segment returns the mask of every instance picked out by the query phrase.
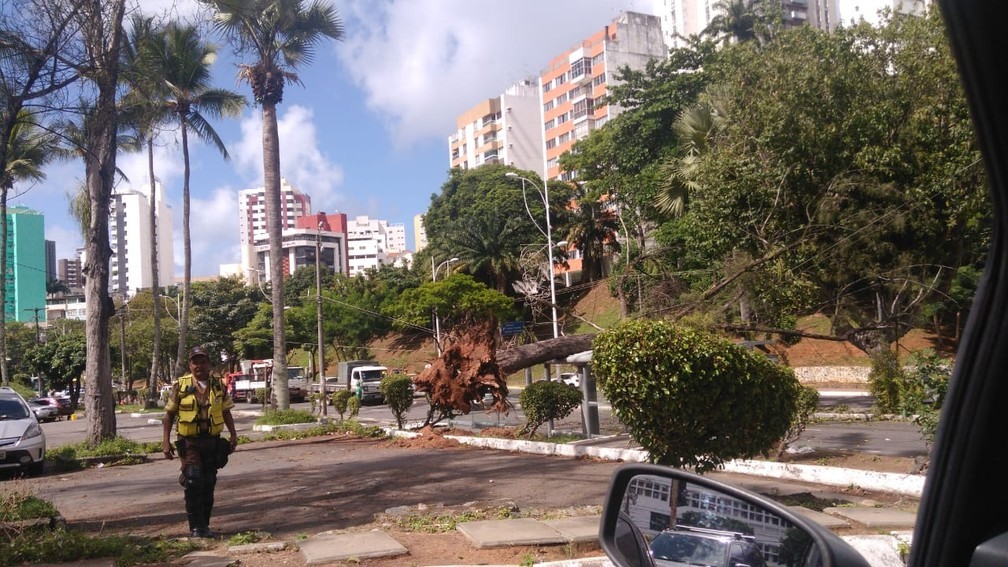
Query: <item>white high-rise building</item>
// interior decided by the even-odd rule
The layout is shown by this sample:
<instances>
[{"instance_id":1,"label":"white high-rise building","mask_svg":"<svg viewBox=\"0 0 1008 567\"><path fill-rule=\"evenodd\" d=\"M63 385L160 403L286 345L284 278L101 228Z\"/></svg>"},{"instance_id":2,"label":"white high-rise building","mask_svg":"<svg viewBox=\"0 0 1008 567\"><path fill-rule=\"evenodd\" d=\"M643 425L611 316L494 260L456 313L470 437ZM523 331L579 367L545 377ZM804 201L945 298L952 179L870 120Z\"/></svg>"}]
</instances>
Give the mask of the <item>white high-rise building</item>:
<instances>
[{"instance_id":1,"label":"white high-rise building","mask_svg":"<svg viewBox=\"0 0 1008 567\"><path fill-rule=\"evenodd\" d=\"M514 166L520 169L530 169L541 168L543 143L539 106L539 88L535 77L530 77L508 88L498 97L485 100L458 116L456 120L457 130L448 139L450 167L473 168L489 163L501 163Z\"/></svg>"},{"instance_id":2,"label":"white high-rise building","mask_svg":"<svg viewBox=\"0 0 1008 567\"><path fill-rule=\"evenodd\" d=\"M347 219L347 233L349 272L351 276L364 274L367 269L377 269L383 265L392 263L396 257L406 251L405 225L401 223L391 224L384 220L371 219L367 216L359 216L354 219Z\"/></svg>"},{"instance_id":3,"label":"white high-rise building","mask_svg":"<svg viewBox=\"0 0 1008 567\"><path fill-rule=\"evenodd\" d=\"M241 266L249 281L254 281L257 267L255 244L257 237L267 234L267 227L264 186L240 191L238 199L239 217L239 239L241 250ZM286 179L281 179L282 229L295 228L297 218L311 214L311 201L310 197L291 185Z\"/></svg>"},{"instance_id":4,"label":"white high-rise building","mask_svg":"<svg viewBox=\"0 0 1008 567\"><path fill-rule=\"evenodd\" d=\"M109 293L133 296L139 289L149 289L153 284L151 248L150 200L147 194L131 189L114 194L110 206L109 233L113 254L110 260ZM166 287L175 284L173 237L173 217L171 207L165 203L162 185L157 183L155 210L157 232L157 248L159 287Z\"/></svg>"}]
</instances>

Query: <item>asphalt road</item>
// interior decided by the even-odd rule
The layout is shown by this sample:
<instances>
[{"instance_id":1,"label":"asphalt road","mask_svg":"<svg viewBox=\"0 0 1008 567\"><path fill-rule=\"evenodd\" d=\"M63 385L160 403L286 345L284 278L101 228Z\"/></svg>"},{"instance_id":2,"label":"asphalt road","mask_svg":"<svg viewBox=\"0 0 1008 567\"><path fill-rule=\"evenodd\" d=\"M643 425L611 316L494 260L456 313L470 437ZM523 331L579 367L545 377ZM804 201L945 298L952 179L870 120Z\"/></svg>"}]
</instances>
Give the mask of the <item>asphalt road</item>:
<instances>
[{"instance_id":1,"label":"asphalt road","mask_svg":"<svg viewBox=\"0 0 1008 567\"><path fill-rule=\"evenodd\" d=\"M804 446L819 450L838 450L857 451L886 456L910 457L927 455L927 448L915 424L897 421L854 421L850 422L823 422L810 425L793 446ZM127 414L117 414L117 432L122 436L139 441L159 441L163 432L159 420L161 414L151 414L135 418ZM512 426L524 423L520 408L516 406L508 415L504 416L478 411L455 419L450 425L463 429L479 429L501 425ZM86 425L83 420L53 422L43 424L49 448L83 440ZM369 405L361 407L358 420L366 424L385 426L394 425L393 416L387 406L381 404ZM239 435L254 437L261 435L252 431L259 405L239 403L234 413ZM603 402L600 406L600 419L603 433L615 433L622 429L612 419L608 406ZM577 410L572 416L554 425L555 432L581 432L580 414ZM418 397L408 416L408 421L413 424L422 423L426 416L427 404ZM850 407L860 407L850 403L863 404L863 400L852 399L842 403ZM309 404L292 404L294 408L308 410ZM330 416L336 417L335 413L329 408Z\"/></svg>"}]
</instances>

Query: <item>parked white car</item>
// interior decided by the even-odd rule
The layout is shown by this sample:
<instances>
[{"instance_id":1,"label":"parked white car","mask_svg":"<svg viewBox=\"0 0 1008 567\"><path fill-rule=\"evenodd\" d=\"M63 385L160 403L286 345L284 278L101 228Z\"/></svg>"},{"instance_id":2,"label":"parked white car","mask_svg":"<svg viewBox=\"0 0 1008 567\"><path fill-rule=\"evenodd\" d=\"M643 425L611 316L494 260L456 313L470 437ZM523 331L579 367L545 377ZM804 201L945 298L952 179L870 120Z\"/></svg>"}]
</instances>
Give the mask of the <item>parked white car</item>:
<instances>
[{"instance_id":1,"label":"parked white car","mask_svg":"<svg viewBox=\"0 0 1008 567\"><path fill-rule=\"evenodd\" d=\"M33 475L41 474L43 470L46 445L45 435L34 413L22 396L10 387L0 387L0 470L12 470L23 471Z\"/></svg>"}]
</instances>

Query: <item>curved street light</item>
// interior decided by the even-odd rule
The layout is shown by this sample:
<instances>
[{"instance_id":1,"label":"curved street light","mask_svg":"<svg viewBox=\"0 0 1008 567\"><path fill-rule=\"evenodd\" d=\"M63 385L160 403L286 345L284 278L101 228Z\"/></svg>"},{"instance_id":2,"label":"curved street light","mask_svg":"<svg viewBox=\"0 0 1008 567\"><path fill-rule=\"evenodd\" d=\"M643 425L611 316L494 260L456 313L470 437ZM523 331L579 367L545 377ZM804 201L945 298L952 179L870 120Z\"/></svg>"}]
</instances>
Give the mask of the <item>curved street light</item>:
<instances>
[{"instance_id":1,"label":"curved street light","mask_svg":"<svg viewBox=\"0 0 1008 567\"><path fill-rule=\"evenodd\" d=\"M454 257L442 262L435 267L435 260L432 254L431 260L432 268L432 282L436 282L438 273L442 267L446 267L446 275L450 268L450 264L459 261L459 257ZM441 355L440 328L439 323L439 317L435 308L434 312L435 334L435 345L438 357Z\"/></svg>"},{"instance_id":2,"label":"curved street light","mask_svg":"<svg viewBox=\"0 0 1008 567\"><path fill-rule=\"evenodd\" d=\"M554 264L552 234L548 193L548 183L544 182L542 190L532 181L513 172L507 172L505 176L511 178L517 178L521 180L522 184L523 198L528 215L538 230L546 236L549 268L550 290L550 294L552 315L553 337L555 338L559 337L556 301L555 282L555 269ZM546 231L542 230L529 209L527 199L525 199L525 184L526 182L533 186L539 194L543 202L545 208L546 224Z\"/></svg>"}]
</instances>

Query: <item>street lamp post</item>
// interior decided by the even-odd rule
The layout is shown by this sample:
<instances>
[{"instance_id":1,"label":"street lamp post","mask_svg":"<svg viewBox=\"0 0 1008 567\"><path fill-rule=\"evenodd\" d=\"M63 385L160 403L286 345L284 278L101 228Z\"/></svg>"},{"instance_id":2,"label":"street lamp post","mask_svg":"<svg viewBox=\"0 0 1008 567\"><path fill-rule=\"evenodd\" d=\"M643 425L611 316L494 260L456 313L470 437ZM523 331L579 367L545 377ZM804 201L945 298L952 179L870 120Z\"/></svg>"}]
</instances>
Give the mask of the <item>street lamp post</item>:
<instances>
[{"instance_id":1,"label":"street lamp post","mask_svg":"<svg viewBox=\"0 0 1008 567\"><path fill-rule=\"evenodd\" d=\"M321 280L321 262L320 258L321 254L321 234L324 224L320 221L316 237L316 283L317 305L317 328L318 350L318 373L321 410L321 416L327 416L327 398L326 385L324 375L325 366L322 311Z\"/></svg>"},{"instance_id":2,"label":"street lamp post","mask_svg":"<svg viewBox=\"0 0 1008 567\"><path fill-rule=\"evenodd\" d=\"M432 282L436 282L437 275L441 267L446 266L450 266L450 264L459 260L459 258L455 257L448 259L435 267L435 260L433 256L431 257L432 271ZM435 308L434 316L435 330L435 345L438 356L441 355L440 330L439 321L439 317ZM450 267L446 268L446 272Z\"/></svg>"},{"instance_id":3,"label":"street lamp post","mask_svg":"<svg viewBox=\"0 0 1008 567\"><path fill-rule=\"evenodd\" d=\"M546 225L545 232L540 228L538 223L532 215L526 199L525 203L526 210L536 227L546 236L547 242L547 248L550 291L550 299L552 316L553 338L559 337L555 284L555 271L553 253L552 231L551 227L550 212L547 183L544 181L542 190L533 182L521 176L514 172L507 172L504 176L521 179L524 200L525 194L525 183L527 182L534 187L539 194L545 207Z\"/></svg>"}]
</instances>

